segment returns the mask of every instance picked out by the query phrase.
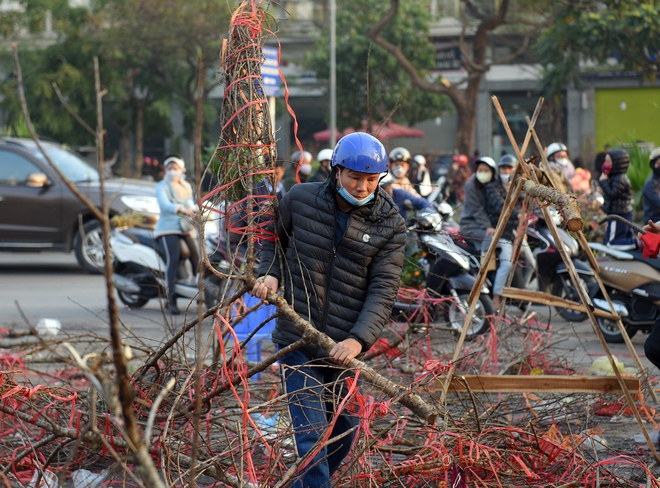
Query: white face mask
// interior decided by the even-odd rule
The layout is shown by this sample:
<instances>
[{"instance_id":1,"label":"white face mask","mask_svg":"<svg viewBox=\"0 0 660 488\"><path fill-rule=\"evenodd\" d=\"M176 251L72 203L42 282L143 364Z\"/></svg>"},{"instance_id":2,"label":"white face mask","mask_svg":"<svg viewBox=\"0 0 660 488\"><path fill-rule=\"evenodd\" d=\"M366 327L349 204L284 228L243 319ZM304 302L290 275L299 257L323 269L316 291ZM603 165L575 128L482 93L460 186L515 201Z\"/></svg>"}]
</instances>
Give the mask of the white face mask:
<instances>
[{"instance_id":1,"label":"white face mask","mask_svg":"<svg viewBox=\"0 0 660 488\"><path fill-rule=\"evenodd\" d=\"M301 175L307 176L312 173L311 172L312 168L311 164L304 164L300 166L300 170L299 171Z\"/></svg>"},{"instance_id":2,"label":"white face mask","mask_svg":"<svg viewBox=\"0 0 660 488\"><path fill-rule=\"evenodd\" d=\"M506 185L507 184L509 183L510 179L510 175L508 174L501 174L500 177L502 183Z\"/></svg>"},{"instance_id":3,"label":"white face mask","mask_svg":"<svg viewBox=\"0 0 660 488\"><path fill-rule=\"evenodd\" d=\"M406 175L407 172L405 167L404 167L400 165L392 168L391 171L392 175L397 179L402 178Z\"/></svg>"},{"instance_id":4,"label":"white face mask","mask_svg":"<svg viewBox=\"0 0 660 488\"><path fill-rule=\"evenodd\" d=\"M476 174L476 178L480 183L485 184L489 183L491 181L492 177L492 173L490 172L477 172Z\"/></svg>"},{"instance_id":5,"label":"white face mask","mask_svg":"<svg viewBox=\"0 0 660 488\"><path fill-rule=\"evenodd\" d=\"M561 158L563 159L558 159L557 158L556 163L562 167L566 167L571 162L570 159L566 158Z\"/></svg>"},{"instance_id":6,"label":"white face mask","mask_svg":"<svg viewBox=\"0 0 660 488\"><path fill-rule=\"evenodd\" d=\"M182 176L183 172L180 171L175 169L170 169L165 172L165 179L169 181L175 181L179 180Z\"/></svg>"}]
</instances>

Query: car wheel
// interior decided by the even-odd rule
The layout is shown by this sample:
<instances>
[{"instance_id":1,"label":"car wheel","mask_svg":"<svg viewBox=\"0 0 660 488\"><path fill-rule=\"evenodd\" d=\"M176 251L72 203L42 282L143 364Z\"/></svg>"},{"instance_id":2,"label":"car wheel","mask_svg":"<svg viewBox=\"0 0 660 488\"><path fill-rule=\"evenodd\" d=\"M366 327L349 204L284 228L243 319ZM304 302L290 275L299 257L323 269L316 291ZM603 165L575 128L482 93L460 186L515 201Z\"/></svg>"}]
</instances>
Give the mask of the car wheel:
<instances>
[{"instance_id":1,"label":"car wheel","mask_svg":"<svg viewBox=\"0 0 660 488\"><path fill-rule=\"evenodd\" d=\"M101 223L97 220L91 220L84 224L77 232L74 239L74 250L77 262L91 274L102 274L105 266L105 260L103 244L103 232Z\"/></svg>"}]
</instances>

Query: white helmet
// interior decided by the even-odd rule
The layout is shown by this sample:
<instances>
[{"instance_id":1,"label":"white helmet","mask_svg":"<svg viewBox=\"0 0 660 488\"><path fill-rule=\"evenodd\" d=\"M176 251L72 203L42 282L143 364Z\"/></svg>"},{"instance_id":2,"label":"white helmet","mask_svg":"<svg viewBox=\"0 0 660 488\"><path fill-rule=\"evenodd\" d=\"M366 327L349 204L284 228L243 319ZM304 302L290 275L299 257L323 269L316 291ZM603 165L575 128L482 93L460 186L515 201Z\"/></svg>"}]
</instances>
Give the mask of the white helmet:
<instances>
[{"instance_id":1,"label":"white helmet","mask_svg":"<svg viewBox=\"0 0 660 488\"><path fill-rule=\"evenodd\" d=\"M492 158L485 156L486 157L482 157L476 161L475 166L476 167L479 163L483 163L487 165L495 172L497 167L497 166L495 162Z\"/></svg>"},{"instance_id":2,"label":"white helmet","mask_svg":"<svg viewBox=\"0 0 660 488\"><path fill-rule=\"evenodd\" d=\"M330 161L332 160L333 150L328 148L322 150L318 153L317 160L318 161L320 162L325 161Z\"/></svg>"},{"instance_id":3,"label":"white helmet","mask_svg":"<svg viewBox=\"0 0 660 488\"><path fill-rule=\"evenodd\" d=\"M546 153L546 157L549 158L556 153L560 151L568 151L567 147L564 144L560 142L554 142L548 146Z\"/></svg>"},{"instance_id":4,"label":"white helmet","mask_svg":"<svg viewBox=\"0 0 660 488\"><path fill-rule=\"evenodd\" d=\"M426 160L424 156L420 154L416 155L413 158L415 162L416 163L420 166L425 166L426 164Z\"/></svg>"},{"instance_id":5,"label":"white helmet","mask_svg":"<svg viewBox=\"0 0 660 488\"><path fill-rule=\"evenodd\" d=\"M394 183L394 179L391 175L390 173L386 173L385 176L380 179L379 184L380 186L385 187L390 185Z\"/></svg>"}]
</instances>

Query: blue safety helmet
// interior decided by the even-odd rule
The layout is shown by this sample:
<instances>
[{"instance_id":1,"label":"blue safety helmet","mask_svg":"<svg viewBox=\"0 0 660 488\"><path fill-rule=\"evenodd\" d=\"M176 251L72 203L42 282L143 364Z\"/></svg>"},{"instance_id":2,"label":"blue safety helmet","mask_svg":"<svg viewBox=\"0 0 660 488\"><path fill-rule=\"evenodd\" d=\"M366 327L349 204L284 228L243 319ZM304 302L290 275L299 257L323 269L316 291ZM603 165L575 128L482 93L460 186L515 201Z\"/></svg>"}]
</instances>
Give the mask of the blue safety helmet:
<instances>
[{"instance_id":1,"label":"blue safety helmet","mask_svg":"<svg viewBox=\"0 0 660 488\"><path fill-rule=\"evenodd\" d=\"M352 170L365 173L382 173L388 171L388 157L385 149L381 142L376 138L369 134L361 132L355 132L342 137L338 142L333 152L332 161L332 167L339 166Z\"/></svg>"}]
</instances>

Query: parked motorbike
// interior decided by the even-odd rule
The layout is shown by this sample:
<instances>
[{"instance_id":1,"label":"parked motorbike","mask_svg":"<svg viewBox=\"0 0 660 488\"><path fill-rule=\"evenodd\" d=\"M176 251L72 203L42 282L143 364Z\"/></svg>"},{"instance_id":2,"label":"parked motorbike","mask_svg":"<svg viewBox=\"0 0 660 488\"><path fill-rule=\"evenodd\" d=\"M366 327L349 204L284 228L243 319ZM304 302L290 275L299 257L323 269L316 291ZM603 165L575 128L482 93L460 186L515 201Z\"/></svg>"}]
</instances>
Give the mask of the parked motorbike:
<instances>
[{"instance_id":1,"label":"parked motorbike","mask_svg":"<svg viewBox=\"0 0 660 488\"><path fill-rule=\"evenodd\" d=\"M660 311L660 259L644 259L642 250L624 251L613 249L601 243L590 243L590 248L598 253L597 259L600 269L599 275L614 306L614 312L620 316L630 338L639 331L650 332ZM619 330L616 321L597 316L597 323L607 342L616 343L624 342L623 336ZM589 287L590 296L595 307L607 311L612 311L596 283ZM634 229L640 230L635 224L626 221L617 216L619 221L625 222ZM612 219L612 215L603 220Z\"/></svg>"},{"instance_id":2,"label":"parked motorbike","mask_svg":"<svg viewBox=\"0 0 660 488\"><path fill-rule=\"evenodd\" d=\"M166 295L165 268L165 252L159 241L155 239L151 230L135 228L113 229L110 238L110 243L113 253L114 283L120 301L132 309L141 308L151 299ZM198 283L192 279L192 270L188 261L190 251L184 240L180 239L182 254L178 269L174 292L178 297L193 299L198 293Z\"/></svg>"},{"instance_id":3,"label":"parked motorbike","mask_svg":"<svg viewBox=\"0 0 660 488\"><path fill-rule=\"evenodd\" d=\"M469 310L468 298L475 283L475 278L470 272L470 260L475 258L456 245L443 227L443 217L448 218L452 211L451 206L445 203L436 206L432 206L418 212L408 230L426 256L419 261L425 275L427 292L433 297L450 297L432 308L429 312L430 319L436 322L443 320L457 333L462 329L466 315ZM488 288L483 286L473 318L467 333L467 338L471 339L490 330L490 316L495 312ZM398 299L394 306L394 314L408 317L421 315L419 310L421 305L417 303L405 303Z\"/></svg>"}]
</instances>

